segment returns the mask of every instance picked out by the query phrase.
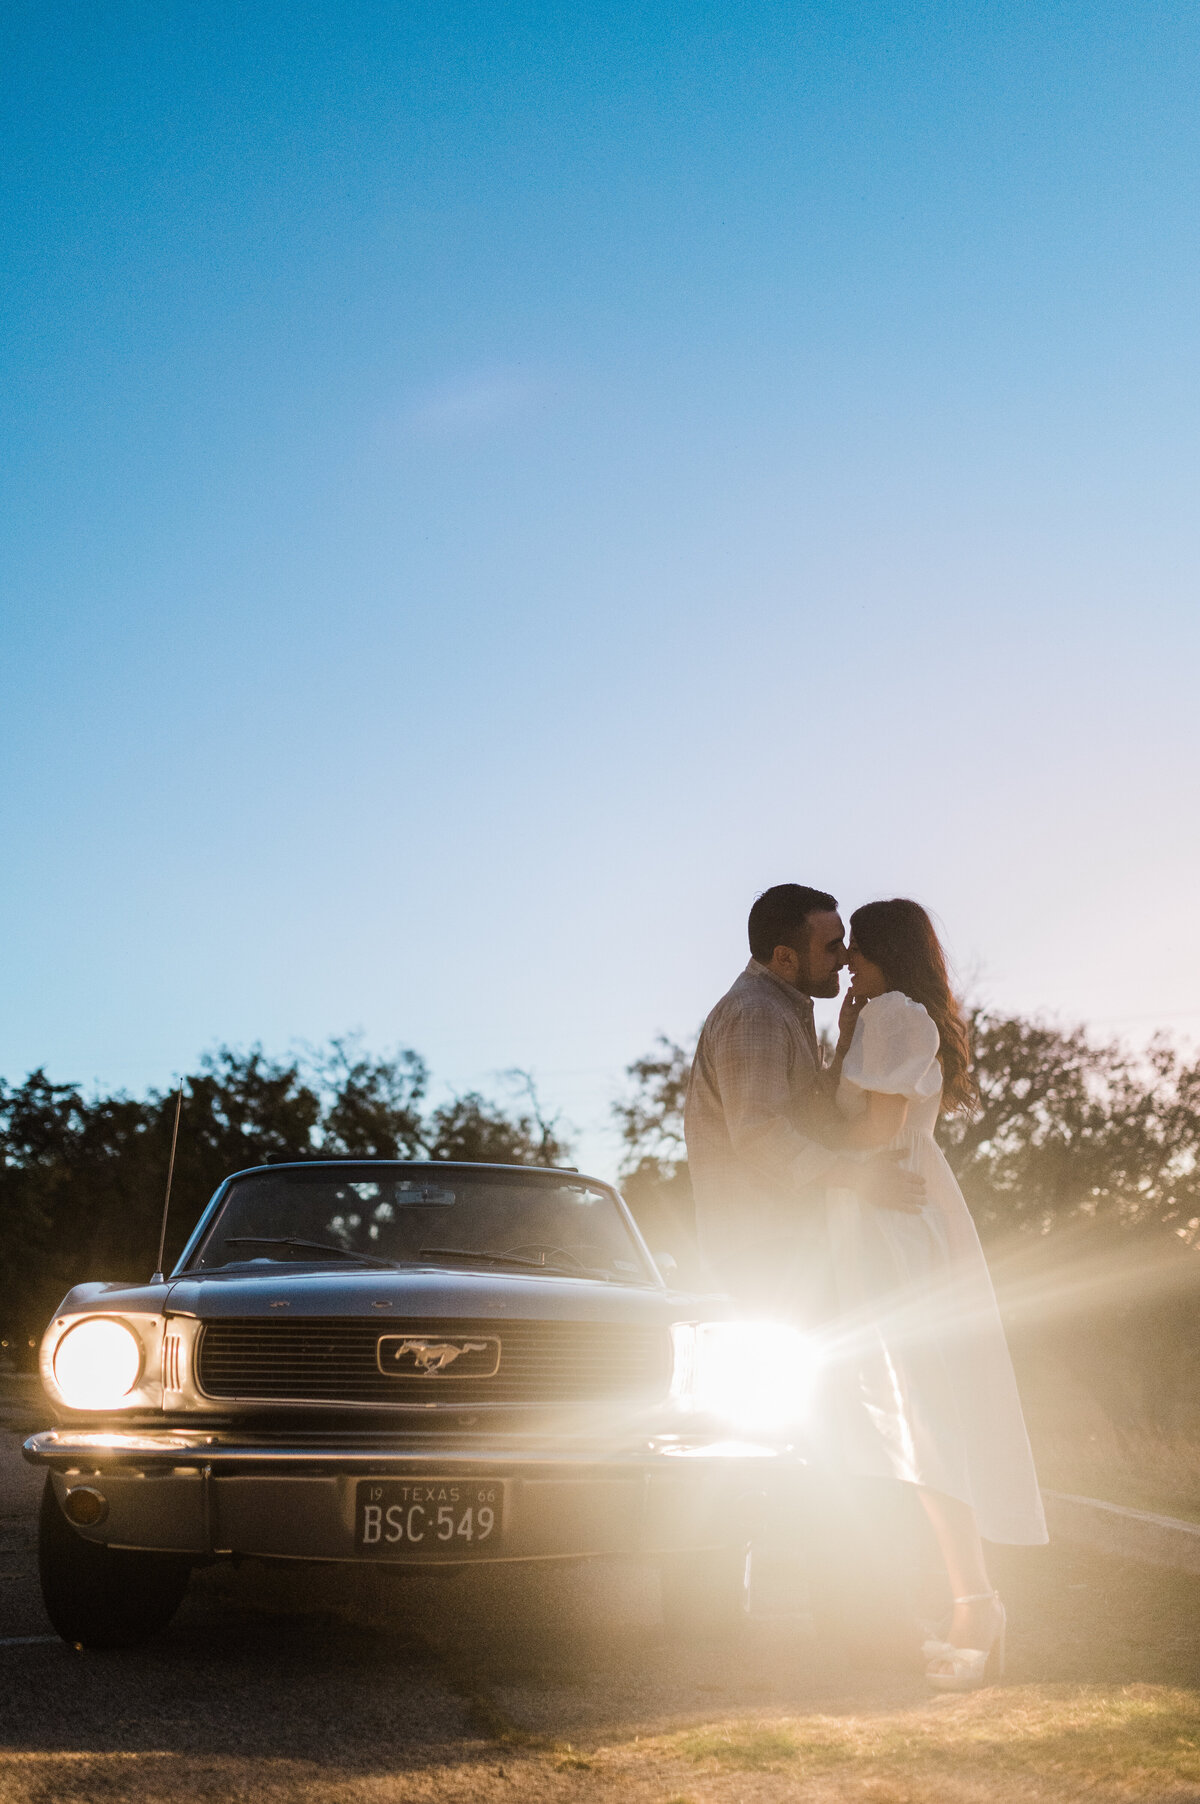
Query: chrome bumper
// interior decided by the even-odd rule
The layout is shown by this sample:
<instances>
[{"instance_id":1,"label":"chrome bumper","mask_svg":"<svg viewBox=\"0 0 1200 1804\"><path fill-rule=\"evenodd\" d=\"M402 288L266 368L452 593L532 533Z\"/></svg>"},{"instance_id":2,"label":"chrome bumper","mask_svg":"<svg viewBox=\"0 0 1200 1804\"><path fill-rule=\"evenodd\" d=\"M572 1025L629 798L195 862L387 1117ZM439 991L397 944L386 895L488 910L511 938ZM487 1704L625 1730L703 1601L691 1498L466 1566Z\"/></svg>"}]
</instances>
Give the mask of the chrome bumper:
<instances>
[{"instance_id":1,"label":"chrome bumper","mask_svg":"<svg viewBox=\"0 0 1200 1804\"><path fill-rule=\"evenodd\" d=\"M109 1507L104 1522L76 1532L97 1543L130 1549L180 1552L200 1558L234 1554L291 1559L354 1560L357 1483L364 1477L480 1477L504 1487L504 1540L501 1561L689 1551L728 1545L751 1534L767 1496L769 1474L789 1464L777 1448L667 1437L611 1452L523 1440L520 1445L278 1444L217 1435L59 1430L36 1434L24 1443L25 1458L48 1469L60 1501L76 1483L100 1489Z\"/></svg>"}]
</instances>

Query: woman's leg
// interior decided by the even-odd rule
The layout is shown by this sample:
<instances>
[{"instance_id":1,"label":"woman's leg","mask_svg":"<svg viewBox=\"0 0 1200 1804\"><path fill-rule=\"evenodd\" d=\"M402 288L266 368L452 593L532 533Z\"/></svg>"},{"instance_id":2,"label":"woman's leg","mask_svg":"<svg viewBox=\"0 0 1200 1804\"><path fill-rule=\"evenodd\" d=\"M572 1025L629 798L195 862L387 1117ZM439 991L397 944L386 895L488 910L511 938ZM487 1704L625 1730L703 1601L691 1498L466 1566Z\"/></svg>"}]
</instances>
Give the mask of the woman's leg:
<instances>
[{"instance_id":1,"label":"woman's leg","mask_svg":"<svg viewBox=\"0 0 1200 1804\"><path fill-rule=\"evenodd\" d=\"M948 1639L952 1646L987 1649L999 1631L1001 1616L998 1605L991 1600L992 1585L987 1570L974 1510L970 1506L939 1492L918 1486L922 1503L934 1529L946 1568L952 1595L956 1599L971 1597L979 1600L966 1604L955 1603Z\"/></svg>"}]
</instances>

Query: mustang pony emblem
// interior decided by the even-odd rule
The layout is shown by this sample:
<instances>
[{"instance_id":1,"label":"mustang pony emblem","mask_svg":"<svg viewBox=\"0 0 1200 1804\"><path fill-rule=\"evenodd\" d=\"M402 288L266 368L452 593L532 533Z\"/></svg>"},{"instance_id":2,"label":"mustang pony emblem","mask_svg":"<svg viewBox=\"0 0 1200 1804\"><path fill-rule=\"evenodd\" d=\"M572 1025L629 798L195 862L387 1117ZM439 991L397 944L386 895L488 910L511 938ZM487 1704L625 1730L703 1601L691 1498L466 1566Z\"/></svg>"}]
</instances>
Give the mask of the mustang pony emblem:
<instances>
[{"instance_id":1,"label":"mustang pony emblem","mask_svg":"<svg viewBox=\"0 0 1200 1804\"><path fill-rule=\"evenodd\" d=\"M443 1371L463 1354L478 1351L486 1351L486 1342L475 1342L467 1341L456 1345L449 1342L433 1342L422 1340L403 1340L393 1356L397 1362L410 1352L419 1371L426 1373L437 1373Z\"/></svg>"},{"instance_id":2,"label":"mustang pony emblem","mask_svg":"<svg viewBox=\"0 0 1200 1804\"><path fill-rule=\"evenodd\" d=\"M378 1343L378 1363L382 1371L394 1373L408 1371L428 1376L443 1374L459 1359L472 1354L493 1354L486 1372L475 1361L470 1376L491 1376L499 1365L499 1341L490 1339L440 1339L392 1335L381 1337Z\"/></svg>"}]
</instances>

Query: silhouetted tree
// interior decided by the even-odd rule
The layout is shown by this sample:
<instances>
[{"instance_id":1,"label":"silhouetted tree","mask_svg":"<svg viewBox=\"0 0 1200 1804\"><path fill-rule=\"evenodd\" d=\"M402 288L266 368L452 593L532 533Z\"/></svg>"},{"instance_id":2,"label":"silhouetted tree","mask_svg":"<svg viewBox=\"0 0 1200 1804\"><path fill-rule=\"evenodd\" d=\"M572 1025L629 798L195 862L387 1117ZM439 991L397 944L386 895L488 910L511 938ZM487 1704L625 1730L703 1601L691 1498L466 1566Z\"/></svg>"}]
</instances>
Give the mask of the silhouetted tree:
<instances>
[{"instance_id":1,"label":"silhouetted tree","mask_svg":"<svg viewBox=\"0 0 1200 1804\"><path fill-rule=\"evenodd\" d=\"M321 1116L320 1148L334 1156L397 1158L417 1156L423 1147L425 1132L419 1107L428 1082L428 1070L419 1056L410 1050L399 1051L390 1059L365 1054L355 1036L335 1039L313 1061L315 1073L328 1102Z\"/></svg>"},{"instance_id":2,"label":"silhouetted tree","mask_svg":"<svg viewBox=\"0 0 1200 1804\"><path fill-rule=\"evenodd\" d=\"M981 1097L973 1115L945 1118L938 1134L984 1238L1023 1232L1043 1234L1077 1222L1101 1222L1127 1228L1152 1224L1194 1235L1200 1211L1200 1062L1191 1063L1165 1039L1158 1039L1140 1056L1115 1041L1095 1042L1080 1028L1060 1029L1035 1020L978 1013L973 1022L974 1069Z\"/></svg>"},{"instance_id":3,"label":"silhouetted tree","mask_svg":"<svg viewBox=\"0 0 1200 1804\"><path fill-rule=\"evenodd\" d=\"M502 1163L560 1165L569 1155L569 1147L561 1137L556 1118L545 1118L532 1078L525 1072L516 1071L505 1074L510 1083L515 1083L527 1106L522 1114L508 1114L472 1091L433 1110L423 1131L425 1149L431 1158Z\"/></svg>"},{"instance_id":4,"label":"silhouetted tree","mask_svg":"<svg viewBox=\"0 0 1200 1804\"><path fill-rule=\"evenodd\" d=\"M684 1107L695 1041L686 1047L660 1034L652 1050L626 1068L633 1089L613 1105L624 1147L621 1188L643 1235L654 1253L669 1253L676 1261L680 1283L702 1285L708 1280L695 1243L693 1195L687 1165L684 1132Z\"/></svg>"},{"instance_id":5,"label":"silhouetted tree","mask_svg":"<svg viewBox=\"0 0 1200 1804\"><path fill-rule=\"evenodd\" d=\"M1200 1060L1192 1062L1161 1037L1139 1055L1116 1041L1096 1042L1081 1028L1060 1029L1037 1020L978 1011L972 1021L973 1064L981 1098L974 1113L943 1118L937 1134L985 1239L1020 1232L1040 1234L1078 1222L1106 1220L1120 1227L1154 1223L1200 1239ZM614 1106L625 1149L623 1168L628 1186L677 1183L687 1172L682 1116L691 1061L689 1049L661 1036L653 1050L627 1068L633 1091Z\"/></svg>"},{"instance_id":6,"label":"silhouetted tree","mask_svg":"<svg viewBox=\"0 0 1200 1804\"><path fill-rule=\"evenodd\" d=\"M570 1153L557 1122L545 1119L530 1079L519 1073L524 1105L509 1111L472 1092L422 1114L428 1071L418 1055L404 1048L386 1057L368 1053L349 1036L292 1061L273 1060L256 1046L245 1052L224 1048L202 1058L198 1072L185 1078L166 1253L169 1271L214 1189L232 1173L284 1155L457 1158L531 1164L561 1163ZM150 1276L157 1245L177 1092L88 1097L75 1085L54 1083L39 1069L18 1086L0 1085L0 1340L26 1364L48 1318L70 1286L91 1278L135 1281Z\"/></svg>"},{"instance_id":7,"label":"silhouetted tree","mask_svg":"<svg viewBox=\"0 0 1200 1804\"><path fill-rule=\"evenodd\" d=\"M944 1118L937 1134L991 1255L1019 1366L1030 1379L1069 1369L1118 1426L1195 1427L1200 1405L1200 1067L1162 1038L1139 1055L1115 1041L1094 1041L1083 1029L979 1011L972 1021L974 1066L981 1097L973 1114ZM683 1110L690 1063L687 1049L661 1037L654 1049L627 1069L634 1089L614 1107L625 1147L623 1188L645 1233L687 1265L692 1251Z\"/></svg>"}]
</instances>

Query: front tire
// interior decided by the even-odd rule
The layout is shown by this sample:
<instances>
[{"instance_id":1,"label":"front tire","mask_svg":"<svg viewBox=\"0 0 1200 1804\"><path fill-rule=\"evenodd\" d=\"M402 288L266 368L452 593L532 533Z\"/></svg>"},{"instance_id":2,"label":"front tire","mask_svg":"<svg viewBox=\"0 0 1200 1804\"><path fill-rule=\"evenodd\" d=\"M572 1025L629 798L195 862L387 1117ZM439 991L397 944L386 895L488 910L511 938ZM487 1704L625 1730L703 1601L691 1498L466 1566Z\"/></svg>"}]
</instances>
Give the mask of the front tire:
<instances>
[{"instance_id":1,"label":"front tire","mask_svg":"<svg viewBox=\"0 0 1200 1804\"><path fill-rule=\"evenodd\" d=\"M663 1621L669 1637L722 1638L737 1634L747 1623L750 1595L750 1549L744 1546L667 1556L660 1563Z\"/></svg>"},{"instance_id":2,"label":"front tire","mask_svg":"<svg viewBox=\"0 0 1200 1804\"><path fill-rule=\"evenodd\" d=\"M67 1642L97 1649L113 1649L138 1645L166 1626L181 1602L189 1579L189 1562L175 1555L111 1549L85 1540L73 1528L60 1509L51 1478L47 1477L39 1516L39 1573L45 1609L54 1628Z\"/></svg>"}]
</instances>

